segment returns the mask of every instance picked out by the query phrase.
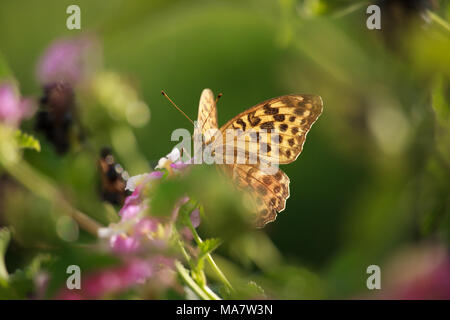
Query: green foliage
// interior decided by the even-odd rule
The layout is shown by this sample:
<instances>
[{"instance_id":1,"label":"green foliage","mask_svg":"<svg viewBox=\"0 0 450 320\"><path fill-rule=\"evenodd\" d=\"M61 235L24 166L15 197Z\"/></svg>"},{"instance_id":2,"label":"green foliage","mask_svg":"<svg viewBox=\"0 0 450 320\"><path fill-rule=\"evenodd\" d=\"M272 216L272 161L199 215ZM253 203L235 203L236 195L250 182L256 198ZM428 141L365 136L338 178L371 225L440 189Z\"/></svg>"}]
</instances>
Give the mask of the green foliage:
<instances>
[{"instance_id":1,"label":"green foliage","mask_svg":"<svg viewBox=\"0 0 450 320\"><path fill-rule=\"evenodd\" d=\"M39 142L36 138L31 135L21 131L22 130L17 130L16 132L16 136L15 136L17 144L20 148L28 149L32 149L39 152L41 151L41 147Z\"/></svg>"},{"instance_id":2,"label":"green foliage","mask_svg":"<svg viewBox=\"0 0 450 320\"><path fill-rule=\"evenodd\" d=\"M0 299L27 299L36 294L36 282L43 266L50 260L50 256L47 254L36 254L31 260L23 269L17 269L6 279L0 279Z\"/></svg>"},{"instance_id":3,"label":"green foliage","mask_svg":"<svg viewBox=\"0 0 450 320\"><path fill-rule=\"evenodd\" d=\"M216 249L218 248L221 243L221 240L217 238L210 238L212 239L207 239L201 243L200 243L199 247L200 251L198 258L198 259L202 259L206 257L206 255L210 254L211 253Z\"/></svg>"},{"instance_id":4,"label":"green foliage","mask_svg":"<svg viewBox=\"0 0 450 320\"><path fill-rule=\"evenodd\" d=\"M21 123L20 130L0 125L0 224L9 227L0 231L0 298L25 299L36 293L35 278L43 272L52 276L44 297L52 298L64 287L67 265L79 264L84 274L124 263L103 249L108 245L68 217L77 210L106 227L121 220L117 213L122 207L103 203L100 197L99 151L104 146L111 146L116 160L132 175L148 172L177 142L171 140L172 130L191 126L159 93L163 89L195 121L200 91L206 87L225 94L218 103L218 116L221 124L258 102L289 93L319 94L324 100L324 112L308 135L302 154L294 163L281 167L290 177L290 197L276 221L259 230L254 229L242 192L237 192L227 179L212 166L196 166L174 177L167 170L163 179L153 181L143 197L149 200L146 217L169 221L185 196L190 199L179 208L171 252L180 264L177 281L185 287L191 279L199 297L211 299L216 294L229 299L253 298L303 299L372 297L365 286L366 267L373 263L385 267L406 248L415 252L420 243L432 243L447 250L450 243L450 148L449 31L450 3L442 1L430 12L405 12L400 23L383 13L382 30L372 31L365 27L366 1L294 0L201 1L132 1L112 0L110 10L99 0L82 2L83 34L95 32L103 46L103 63L93 77L76 88L76 109L84 136L64 155L59 155L44 134L34 133L35 118ZM23 97L43 97L42 85L34 76L40 56L53 40L76 35L65 27L63 19L66 3L54 0L40 2L6 1L0 2L0 79L14 80ZM186 298L185 291L179 289L157 292L150 285L124 291L110 298ZM198 208L202 222L196 230L191 225L190 214ZM72 240L64 236L68 225L81 229ZM420 256L410 268L431 262ZM195 239L183 238L187 227ZM229 287L217 270L222 271L230 283ZM39 28L29 28L34 21L39 21ZM209 261L214 258L217 269Z\"/></svg>"}]
</instances>

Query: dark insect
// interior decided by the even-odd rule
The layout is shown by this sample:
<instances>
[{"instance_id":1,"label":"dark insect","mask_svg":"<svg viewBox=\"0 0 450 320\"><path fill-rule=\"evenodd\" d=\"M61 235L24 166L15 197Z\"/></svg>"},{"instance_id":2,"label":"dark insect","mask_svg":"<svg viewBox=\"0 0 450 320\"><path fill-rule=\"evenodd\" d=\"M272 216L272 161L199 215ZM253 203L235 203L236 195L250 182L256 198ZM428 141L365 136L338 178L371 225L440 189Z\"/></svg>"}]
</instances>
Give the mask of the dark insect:
<instances>
[{"instance_id":1,"label":"dark insect","mask_svg":"<svg viewBox=\"0 0 450 320\"><path fill-rule=\"evenodd\" d=\"M125 190L126 182L128 178L128 174L123 168L120 164L116 163L111 151L109 148L103 148L101 151L101 155L98 163L100 174L101 184L100 193L103 200L115 205L123 205L125 199L130 193Z\"/></svg>"},{"instance_id":2,"label":"dark insect","mask_svg":"<svg viewBox=\"0 0 450 320\"><path fill-rule=\"evenodd\" d=\"M44 88L44 95L40 101L42 110L38 112L34 130L43 132L48 140L52 143L59 154L65 154L69 149L74 131L81 128L74 128L74 123L76 123L75 96L72 88L70 85L59 82L46 85ZM78 138L82 140L81 132L79 135L78 133Z\"/></svg>"}]
</instances>

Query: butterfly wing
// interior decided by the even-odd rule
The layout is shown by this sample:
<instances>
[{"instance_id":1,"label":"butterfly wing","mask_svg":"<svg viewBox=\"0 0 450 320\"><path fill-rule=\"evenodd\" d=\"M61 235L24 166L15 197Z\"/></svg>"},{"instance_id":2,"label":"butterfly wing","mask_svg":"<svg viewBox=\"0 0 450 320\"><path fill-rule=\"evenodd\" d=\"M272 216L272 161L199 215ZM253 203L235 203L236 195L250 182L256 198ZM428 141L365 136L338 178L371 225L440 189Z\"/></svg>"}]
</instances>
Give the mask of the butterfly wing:
<instances>
[{"instance_id":1,"label":"butterfly wing","mask_svg":"<svg viewBox=\"0 0 450 320\"><path fill-rule=\"evenodd\" d=\"M200 99L199 106L197 125L197 127L204 136L204 144L209 144L218 128L218 124L217 111L215 99L213 92L209 89L203 89Z\"/></svg>"},{"instance_id":2,"label":"butterfly wing","mask_svg":"<svg viewBox=\"0 0 450 320\"><path fill-rule=\"evenodd\" d=\"M278 212L285 210L286 201L289 197L289 185L290 181L287 175L280 169L274 174L268 174L261 170L258 165L242 164L237 164L233 165L221 165L220 167L229 173L233 178L238 188L246 190L251 197L253 201L255 217L255 223L257 227L262 227L266 224L275 220Z\"/></svg>"},{"instance_id":3,"label":"butterfly wing","mask_svg":"<svg viewBox=\"0 0 450 320\"><path fill-rule=\"evenodd\" d=\"M284 210L286 201L289 196L289 178L283 171L278 169L274 174L268 174L260 169L259 162L261 158L265 161L271 163L284 164L293 162L301 152L308 132L313 124L322 113L323 105L321 97L314 95L288 95L268 100L257 105L245 111L228 121L220 130L222 134L222 139L213 142L215 150L222 152L224 160L228 153L232 151L233 163L220 165L225 171L230 173L239 187L249 190L255 201L257 215L256 224L260 227L276 219L277 213ZM256 164L239 164L237 160L239 151L243 153L246 161L251 158L259 160ZM226 140L226 129L240 130L238 135L231 140ZM239 136L244 134L245 146L236 147ZM267 133L266 141L261 141L260 133ZM265 143L264 149L260 151L260 147ZM272 152L276 146L279 152ZM254 157L256 152L259 157Z\"/></svg>"},{"instance_id":4,"label":"butterfly wing","mask_svg":"<svg viewBox=\"0 0 450 320\"><path fill-rule=\"evenodd\" d=\"M236 140L241 138L246 141L245 150L237 150L245 153L246 159L249 159L252 153L257 153L261 160L272 163L285 164L295 161L298 156L302 151L306 136L314 122L316 121L322 112L323 106L321 96L313 95L301 94L303 95L287 95L265 101L241 113L229 121L220 129L223 139L223 145L222 152L225 154L234 148L226 148L227 145L237 146ZM226 140L226 133L227 129L241 130L239 134L232 140ZM260 134L267 133L266 141L261 140ZM260 147L265 144L264 150L260 151ZM235 150L234 152L235 159L237 156ZM274 152L276 146L278 152Z\"/></svg>"}]
</instances>

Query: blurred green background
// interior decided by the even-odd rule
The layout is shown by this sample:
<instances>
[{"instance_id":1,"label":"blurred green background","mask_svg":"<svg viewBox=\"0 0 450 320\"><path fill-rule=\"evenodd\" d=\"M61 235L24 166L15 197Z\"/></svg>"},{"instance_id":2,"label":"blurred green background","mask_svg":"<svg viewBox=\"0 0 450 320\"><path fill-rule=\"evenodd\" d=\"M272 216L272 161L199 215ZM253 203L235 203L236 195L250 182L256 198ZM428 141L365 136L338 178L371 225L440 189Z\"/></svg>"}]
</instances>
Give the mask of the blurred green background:
<instances>
[{"instance_id":1,"label":"blurred green background","mask_svg":"<svg viewBox=\"0 0 450 320\"><path fill-rule=\"evenodd\" d=\"M204 87L224 94L218 105L219 123L223 124L238 113L266 99L290 93L310 93L320 95L324 102L324 112L309 133L303 152L295 162L282 167L291 179L291 194L285 211L264 230L287 261L317 273L326 284L328 297L345 297L365 290L366 268L371 264L381 265L401 248L424 242L449 244L450 178L450 112L449 107L450 45L448 23L450 12L448 1L434 1L433 14L443 20L420 18L423 11L405 10L403 14L382 15L382 30L367 30L367 1L230 0L198 1L134 1L114 0L106 1L12 1L0 0L0 51L20 85L22 94L40 97L41 88L35 77L37 61L49 44L57 38L89 34L96 35L103 46L103 69L121 74L149 107L151 119L143 126L112 125L104 128L90 118L90 112L98 115L101 109L89 110L89 102L78 101L84 123L91 130L87 137L95 151L104 145L112 145L118 160L133 176L153 166L177 144L169 139L175 128L191 128L189 122L169 104L160 92L164 90L192 118L196 117L200 93ZM71 196L78 207L103 222L106 214L96 193L97 174L93 155L76 150L61 158L40 135L42 153L25 152L25 156L40 171L52 177ZM67 30L65 9L73 3L81 7L81 30ZM293 298L322 296L316 290L294 293ZM308 287L308 283L300 283L299 288Z\"/></svg>"}]
</instances>

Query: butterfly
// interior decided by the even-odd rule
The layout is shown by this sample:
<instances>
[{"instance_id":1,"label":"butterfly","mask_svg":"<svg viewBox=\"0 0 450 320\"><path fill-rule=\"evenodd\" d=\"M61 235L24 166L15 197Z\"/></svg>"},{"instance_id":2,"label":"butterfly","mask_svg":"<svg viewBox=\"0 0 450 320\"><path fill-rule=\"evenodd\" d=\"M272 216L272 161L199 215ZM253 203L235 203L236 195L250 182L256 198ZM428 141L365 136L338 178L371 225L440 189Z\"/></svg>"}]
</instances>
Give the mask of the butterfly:
<instances>
[{"instance_id":1,"label":"butterfly","mask_svg":"<svg viewBox=\"0 0 450 320\"><path fill-rule=\"evenodd\" d=\"M77 112L73 88L67 84L59 82L49 84L44 87L44 96L39 100L42 108L37 114L35 126L35 130L39 132L43 132L48 140L53 144L57 152L62 155L69 151L72 142L82 142L84 137Z\"/></svg>"},{"instance_id":2,"label":"butterfly","mask_svg":"<svg viewBox=\"0 0 450 320\"><path fill-rule=\"evenodd\" d=\"M268 133L265 147L262 153L264 159L271 159L273 150L277 149L276 161L280 164L287 164L295 161L301 152L307 135L311 127L321 114L323 109L323 103L320 96L308 94L286 95L264 101L237 115L219 129L216 102L213 92L209 89L204 89L200 98L198 114L197 127L203 135L203 146L210 146L214 151L218 150L225 155L230 149L236 160L238 151L244 153L245 159L249 159L255 151L261 153L260 147L262 143L258 133ZM289 178L280 168L270 174L261 169L260 163L239 163L239 160L232 163L217 164L221 169L232 177L238 188L245 189L254 201L255 223L257 227L262 227L276 219L278 213L284 210L290 194L289 186L290 182ZM221 137L225 136L225 132L230 129L237 130L238 140L240 135L245 135L246 142L244 150L238 150L234 143L237 139L217 139L218 135L213 132L219 133Z\"/></svg>"},{"instance_id":3,"label":"butterfly","mask_svg":"<svg viewBox=\"0 0 450 320\"><path fill-rule=\"evenodd\" d=\"M100 158L98 162L98 166L100 174L100 194L103 200L108 202L114 205L123 205L126 197L130 195L128 191L125 189L128 177L128 173L123 169L121 165L116 162L111 150L106 147L101 150L100 154Z\"/></svg>"}]
</instances>

